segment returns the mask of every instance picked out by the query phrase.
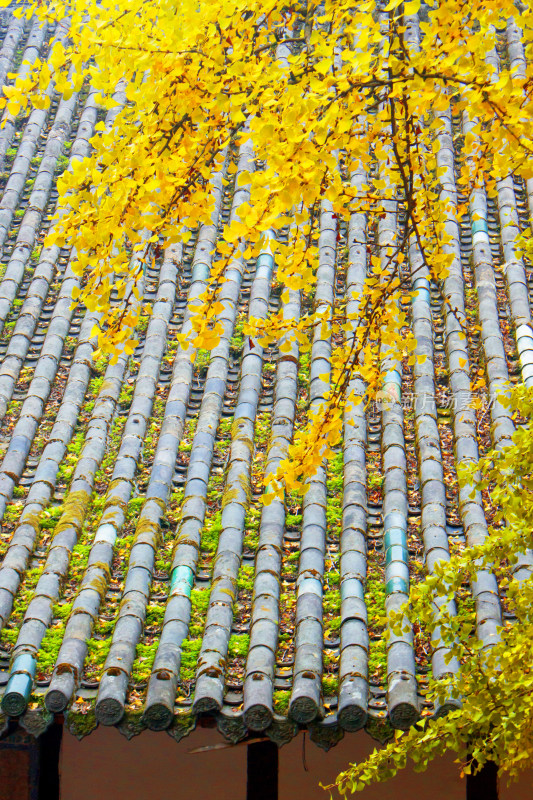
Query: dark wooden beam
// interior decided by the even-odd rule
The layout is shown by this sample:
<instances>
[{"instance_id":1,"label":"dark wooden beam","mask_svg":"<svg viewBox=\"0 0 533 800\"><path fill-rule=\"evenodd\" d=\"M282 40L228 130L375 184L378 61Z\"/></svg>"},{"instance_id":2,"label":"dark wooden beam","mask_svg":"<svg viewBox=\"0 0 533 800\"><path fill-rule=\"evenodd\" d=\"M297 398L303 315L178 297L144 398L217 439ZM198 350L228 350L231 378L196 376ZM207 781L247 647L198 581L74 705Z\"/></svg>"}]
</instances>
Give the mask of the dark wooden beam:
<instances>
[{"instance_id":1,"label":"dark wooden beam","mask_svg":"<svg viewBox=\"0 0 533 800\"><path fill-rule=\"evenodd\" d=\"M59 722L55 722L37 739L39 746L39 789L38 796L39 800L59 800L60 796L60 779L59 764L61 743L63 730L63 725Z\"/></svg>"},{"instance_id":2,"label":"dark wooden beam","mask_svg":"<svg viewBox=\"0 0 533 800\"><path fill-rule=\"evenodd\" d=\"M498 770L497 765L492 762L487 762L480 771L473 775L467 775L466 782L466 800L498 800Z\"/></svg>"},{"instance_id":3,"label":"dark wooden beam","mask_svg":"<svg viewBox=\"0 0 533 800\"><path fill-rule=\"evenodd\" d=\"M278 746L271 741L262 741L249 744L247 748L247 800L278 800Z\"/></svg>"}]
</instances>

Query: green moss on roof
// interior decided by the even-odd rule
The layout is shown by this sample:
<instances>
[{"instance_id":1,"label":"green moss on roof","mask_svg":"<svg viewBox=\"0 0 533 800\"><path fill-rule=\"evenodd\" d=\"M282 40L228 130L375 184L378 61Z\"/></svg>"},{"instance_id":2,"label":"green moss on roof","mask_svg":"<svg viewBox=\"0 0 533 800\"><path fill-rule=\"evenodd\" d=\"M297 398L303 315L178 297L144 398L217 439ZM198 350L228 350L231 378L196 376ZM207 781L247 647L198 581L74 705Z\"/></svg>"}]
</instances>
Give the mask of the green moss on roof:
<instances>
[{"instance_id":1,"label":"green moss on roof","mask_svg":"<svg viewBox=\"0 0 533 800\"><path fill-rule=\"evenodd\" d=\"M344 549L354 530L343 492L349 470L342 441L327 464L324 505L307 515L302 496L289 492L277 509L282 525L260 501L263 482L280 428L288 430L291 413L303 425L309 412L315 363L311 347L302 347L290 377L291 391L281 386L280 366L294 363L273 345L264 352L257 386L243 367L244 354L253 347L246 369L260 351L244 334L256 265L248 263L227 323L228 376L211 351L198 350L188 378L183 351L175 336L181 330L200 230L191 232L191 241L180 251L178 272L155 372L151 371L157 336L148 340L164 258L163 250L145 263L145 290L134 355L123 360L123 375L90 342L85 308L76 308L65 317L62 290L68 260L63 252L57 254L49 278L34 278L42 270L44 226L53 206L51 194L28 252L22 281L13 279L11 253L42 163L44 148L39 144L24 180L24 191L5 239L0 281L14 281L0 339L0 362L9 355L12 365L22 318L34 302L38 307L36 325L6 395L0 430L0 476L13 483L0 530L0 559L15 551L18 536L31 553L12 569L21 578L0 641L7 654L13 652L54 543L62 542L64 559L51 565L61 572L57 597L43 579L41 597L51 604L51 622L46 628L37 657L37 677L41 683L51 679L67 625L90 564L96 573L87 584L101 598L87 644L87 654L68 713L68 724L81 736L96 727L94 706L106 659L111 651L118 620L135 613L145 617L140 639L130 642L135 655L126 697L126 719L138 730L172 592L190 594L190 619L183 642L173 730L177 738L195 723L191 709L208 613L215 614L213 574L231 587L225 589L232 624L220 627L226 646L222 692L232 690L232 714L238 715L244 706L243 686L255 636L265 619L280 630L264 674L274 674L272 705L276 714L288 715L302 621L313 617L315 607L299 609L297 598L303 584L317 598L326 645L320 654L324 668L316 680L332 714L341 684L340 650L355 608L343 604L352 575ZM367 474L362 503L366 505L366 580L360 575L368 619L370 730L382 739L390 735L385 706L371 707L386 692L387 656L384 622L386 596L383 511L386 492L382 414L366 409L367 440L358 452ZM437 420L445 472L447 521L462 538L454 458L454 414L449 402L449 366L446 359L445 318L435 287L431 287L435 375L439 388ZM424 572L421 524L420 454L415 409L405 409L402 430L408 467L408 560L412 581ZM518 360L498 256L494 256L500 330L512 379L518 381ZM344 297L348 270L353 261L347 227L341 219L336 230L337 311ZM479 320L480 306L469 246L463 243L463 271L467 319ZM173 559L187 542L187 522L199 522L199 545L183 556L182 584L172 574ZM67 168L77 132L85 94L55 164L56 177ZM473 372L485 373L486 360L481 341L471 329L467 332ZM26 117L18 118L19 133L7 144L5 183L25 132ZM35 397L42 377L33 382L37 369L52 378L34 431ZM232 182L220 201L218 234L232 208ZM481 449L490 445L488 418L477 417ZM369 252L374 253L379 221L370 218L366 235ZM276 285L264 300L283 311L284 302ZM255 568L270 547L272 559L261 575ZM404 388L414 393L413 372L404 368ZM498 227L497 209L490 201L487 214L495 231ZM114 515L109 514L109 496L119 487ZM473 605L467 589L457 600L467 609ZM24 451L20 470L8 457ZM314 298L311 291L300 313L305 316ZM47 687L31 701L42 706ZM90 438L102 429L103 447ZM309 244L318 247L318 230L313 230ZM123 512L125 518L116 538L114 527ZM517 197L524 203L523 185L516 183ZM316 532L323 509L326 529ZM229 158L233 169L237 153L232 147ZM418 658L421 675L430 666ZM169 441L175 436L176 457ZM279 588L279 609L273 598Z\"/></svg>"}]
</instances>

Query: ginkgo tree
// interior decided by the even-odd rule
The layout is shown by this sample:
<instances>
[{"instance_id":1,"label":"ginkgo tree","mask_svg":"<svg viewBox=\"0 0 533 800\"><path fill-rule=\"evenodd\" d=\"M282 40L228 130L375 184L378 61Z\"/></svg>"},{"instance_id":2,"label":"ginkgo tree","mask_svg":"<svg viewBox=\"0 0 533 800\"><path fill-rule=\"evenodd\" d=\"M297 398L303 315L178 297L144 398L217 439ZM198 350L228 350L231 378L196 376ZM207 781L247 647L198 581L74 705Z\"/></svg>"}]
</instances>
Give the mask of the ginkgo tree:
<instances>
[{"instance_id":1,"label":"ginkgo tree","mask_svg":"<svg viewBox=\"0 0 533 800\"><path fill-rule=\"evenodd\" d=\"M89 80L106 107L113 107L118 86L125 86L126 102L109 131L100 123L92 157L76 163L59 181L62 217L52 236L57 244L76 247L75 269L86 277L78 299L102 314L98 345L106 352L123 343L132 348L139 306L110 304L112 288L123 298L138 291L143 259L150 258L150 243L186 240L198 224L209 221L213 209L212 176L221 165L229 142L251 142L258 168L238 178L249 185L249 199L223 235L205 294L194 313L195 347L210 349L217 342L216 301L228 261L239 251L252 258L268 246L275 257L279 284L312 299L318 263L317 232L321 205L326 202L340 221L358 212L378 219L392 201L404 211L395 240L369 254L368 274L356 319L350 319L341 302L332 315L332 388L325 407L305 432L298 432L282 471L288 488L302 488L306 477L340 439L348 376L357 368L372 392L380 389L382 350L412 358L413 343L399 301L403 290L400 268L414 235L432 279L440 282L452 258L447 231L448 198L442 198L436 156L441 112L461 113L466 107L475 124L466 143L471 157L463 164L460 185L466 195L476 181L485 180L488 188L512 166L516 174L527 178L531 171L530 100L527 80L503 68L497 76L491 58L497 29L519 15L527 47L528 17L511 2L447 2L424 7L418 25L419 0L405 4L392 0L381 9L374 2L289 5L271 2L204 2L195 0L137 3L50 2L30 4L24 12L52 21L69 16L70 44L53 43L48 67L38 60L23 80L5 90L8 112L49 102L43 90L52 74L58 90L66 94ZM309 311L296 322L287 323L277 313L246 331L266 344L289 332L306 348L313 326L326 324L308 302ZM368 175L368 182L354 188L351 177L361 167ZM353 327L354 339L337 335Z\"/></svg>"},{"instance_id":2,"label":"ginkgo tree","mask_svg":"<svg viewBox=\"0 0 533 800\"><path fill-rule=\"evenodd\" d=\"M209 223L214 209L213 177L226 161L229 148L252 147L255 167L239 174L239 185L248 187L248 198L221 236L205 292L192 311L192 347L212 349L220 334L218 297L228 263L239 253L251 259L268 249L276 261L275 279L285 293L299 291L305 313L296 321L274 311L264 320L248 320L245 334L267 346L288 334L307 350L316 328L332 336L331 389L294 438L271 489L304 491L308 480L341 439L344 409L363 398L349 394L353 375L363 378L369 400L382 390L384 356L414 363L415 347L402 298L411 291L404 272L414 246L430 279L440 288L454 257L448 219L469 212L466 202L453 203L443 187L438 157L445 119L467 113L470 121L456 188L466 198L480 184L489 193L511 173L527 181L533 176L532 73L527 61L533 40L533 11L508 0L446 0L429 3L332 0L282 3L277 0L70 0L38 1L19 9L50 23L69 18L69 42L52 42L48 63L37 61L23 79L5 88L2 103L13 116L31 104L40 108L50 101L45 91L51 79L64 96L90 82L104 108L116 107L119 88L126 96L110 128L100 122L90 158L78 161L60 178L58 221L50 237L58 245L75 248L74 269L84 280L75 300L100 313L99 349L107 353L133 349L140 306L127 300L139 295L143 266L161 243L186 242L200 223ZM336 298L330 315L313 302L319 261L318 236L321 211L326 208L341 225L362 214L370 227L393 208L399 224L386 242L365 243L366 277L359 296ZM356 788L401 766L401 760L421 744L428 759L454 735L481 764L484 756L471 743L492 737L496 718L470 713L470 727L464 727L469 703L421 731L417 727L378 755L372 765L342 776L339 787ZM440 634L460 661L475 663L488 677L483 689L489 694L508 652L504 646L480 658L459 622L439 616ZM411 610L430 628L436 624L428 593L449 593L471 578L472 556L461 556L418 587ZM506 526L475 558L509 561L518 549L527 547L507 518L520 511L514 506L507 509ZM522 72L495 56L498 34L512 21L521 29L526 62ZM502 500L532 489L499 450L492 468L486 463L487 480L493 484L503 474L517 477L502 487ZM511 578L508 594L528 618L528 579L515 588ZM475 694L478 684L466 670L453 690L455 696ZM506 763L513 772L523 764L518 755ZM502 714L513 728L510 699ZM521 410L531 411L530 401L520 398ZM524 238L519 246L528 254L532 245ZM227 168L226 180L231 181L235 160ZM435 697L451 687L438 685ZM492 754L505 761L502 747Z\"/></svg>"},{"instance_id":3,"label":"ginkgo tree","mask_svg":"<svg viewBox=\"0 0 533 800\"><path fill-rule=\"evenodd\" d=\"M531 734L533 715L533 662L531 652L533 629L533 584L529 570L524 569L524 556L531 550L533 523L533 394L522 386L513 391L511 403L528 423L518 428L509 446L489 453L481 460L476 485L479 490L490 490L492 502L497 509L491 534L484 543L452 556L448 562L441 562L433 574L411 589L410 606L392 622L392 630L400 630L407 619L420 625L447 650L450 663L454 659L461 664L461 670L431 684L428 696L437 708L448 711L420 722L407 731L397 731L394 739L374 751L365 762L352 765L337 777L336 783L327 787L343 794L364 789L370 782L388 780L409 764L417 771L423 771L434 758L452 751L465 774L477 771L488 762L497 763L501 777L511 782L533 766L533 742ZM458 612L450 613L453 603L484 569L496 573L505 600L507 619L499 631L498 641L488 648L474 635L475 612L464 605ZM462 480L472 480L472 469L467 468Z\"/></svg>"}]
</instances>

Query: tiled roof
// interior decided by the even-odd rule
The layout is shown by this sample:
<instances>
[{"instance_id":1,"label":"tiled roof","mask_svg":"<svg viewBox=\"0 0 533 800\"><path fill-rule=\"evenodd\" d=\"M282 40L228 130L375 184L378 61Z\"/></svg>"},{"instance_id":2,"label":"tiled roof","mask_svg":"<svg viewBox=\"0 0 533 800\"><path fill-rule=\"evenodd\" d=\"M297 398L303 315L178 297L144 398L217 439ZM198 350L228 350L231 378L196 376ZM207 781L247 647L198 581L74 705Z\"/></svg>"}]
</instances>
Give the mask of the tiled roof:
<instances>
[{"instance_id":1,"label":"tiled roof","mask_svg":"<svg viewBox=\"0 0 533 800\"><path fill-rule=\"evenodd\" d=\"M0 132L0 244L2 248L0 288L0 556L0 678L3 714L20 717L22 725L38 733L61 711L80 736L100 724L117 724L129 735L146 727L168 730L178 738L191 729L198 714L213 714L222 732L232 741L262 730L282 744L304 724L318 742L329 747L346 731L365 726L377 737L433 711L424 700L426 674L449 671L440 651L431 654L425 636L415 630L386 642L378 619L385 609L403 604L411 582L457 545L484 535L491 515L483 497L458 490L456 463L507 439L515 427L509 411L493 399L504 380L533 382L533 275L516 256L512 243L517 227L529 226L533 188L509 177L492 200L479 188L470 199L472 221L448 220L455 258L443 287L448 305L412 255L414 299L406 289L404 304L425 361L388 372L386 388L393 400L382 408L357 406L347 413L344 441L332 462L317 472L305 497L292 496L263 507L260 500L263 475L275 471L295 427L324 394L331 342L316 335L309 355L296 347L263 349L242 335L243 319L279 309L288 320L306 312L296 291L283 298L272 279L273 263L267 252L255 262L232 261L222 291L222 340L212 352L198 351L194 363L175 339L190 328L187 302L202 293L209 275L212 251L225 223L246 196L246 188L224 178L232 161L240 172L254 167L247 147L228 152L224 170L214 178L216 205L213 224L196 231L188 244L155 249L156 266L145 268L143 301L153 303L153 314L144 316L133 357L93 361L95 317L83 308L71 308L71 294L79 279L69 268L69 251L41 246L58 198L54 181L70 160L85 156L96 122L104 116L90 90L63 101L51 90L51 109L7 120ZM327 309L363 286L367 255L397 225L395 208L380 221L355 214L347 227L323 206L320 222L320 260L315 305ZM5 15L0 32L0 79L45 52L52 31ZM456 204L455 171L462 160L462 120L447 118L439 155L444 190ZM497 587L489 574L480 577L473 590L481 611L480 634L488 637L500 618ZM518 32L511 25L499 43L500 56L524 64ZM471 408L470 377L486 372L488 388L479 392L479 408ZM458 318L481 325L461 339ZM356 172L351 179L362 184L369 176ZM364 387L354 378L351 389L361 394Z\"/></svg>"}]
</instances>

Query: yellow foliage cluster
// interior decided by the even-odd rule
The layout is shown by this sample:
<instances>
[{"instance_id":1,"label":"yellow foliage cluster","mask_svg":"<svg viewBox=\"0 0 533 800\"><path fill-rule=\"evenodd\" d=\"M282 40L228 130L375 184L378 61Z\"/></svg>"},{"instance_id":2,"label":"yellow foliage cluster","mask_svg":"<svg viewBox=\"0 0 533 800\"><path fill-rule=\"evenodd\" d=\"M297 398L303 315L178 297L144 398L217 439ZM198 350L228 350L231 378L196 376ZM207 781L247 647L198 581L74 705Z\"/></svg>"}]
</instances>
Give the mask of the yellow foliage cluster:
<instances>
[{"instance_id":1,"label":"yellow foliage cluster","mask_svg":"<svg viewBox=\"0 0 533 800\"><path fill-rule=\"evenodd\" d=\"M288 486L298 488L340 438L349 377L359 372L372 395L382 389L383 353L411 359L413 346L399 302L403 291L400 268L414 239L433 280L441 281L452 259L446 225L449 210L442 196L436 157L442 113L467 111L475 123L464 143L466 158L457 187L465 194L483 179L488 190L511 169L523 178L533 176L531 68L523 78L504 64L497 74L491 59L497 32L512 17L521 25L527 54L533 29L532 11L526 7L520 15L512 0L449 0L425 4L392 0L380 10L373 1L332 0L287 4L274 0L58 0L38 1L19 11L52 22L68 17L70 41L53 43L48 63L36 62L23 79L6 88L1 102L13 116L30 104L45 104L44 92L51 79L65 95L90 81L105 108L116 107L118 89L127 97L112 126L98 125L91 157L75 163L60 179L60 221L50 238L57 244L76 247L75 270L85 278L78 298L90 309L100 312L99 348L110 353L131 344L141 307L125 303L136 292L152 243L186 241L199 224L210 223L214 206L212 178L221 167L229 144L252 143L257 169L239 175L239 185L249 185L249 197L223 232L206 292L194 309L192 332L195 348L213 349L220 334L217 299L227 264L239 253L252 259L268 244L276 262L276 280L286 289L301 292L305 315L291 324L279 313L249 324L245 333L267 344L289 333L305 349L317 325L330 325L333 344L331 390L306 431L299 431L282 468ZM404 209L404 218L390 242L368 254L368 273L356 315L347 313L345 300L338 301L326 321L313 303L319 257L317 235L321 207L327 201L339 221L357 214L377 220L398 200ZM354 187L352 175L364 169L367 181ZM109 302L114 286L125 305Z\"/></svg>"}]
</instances>

